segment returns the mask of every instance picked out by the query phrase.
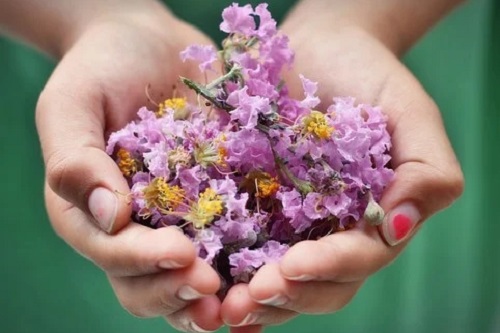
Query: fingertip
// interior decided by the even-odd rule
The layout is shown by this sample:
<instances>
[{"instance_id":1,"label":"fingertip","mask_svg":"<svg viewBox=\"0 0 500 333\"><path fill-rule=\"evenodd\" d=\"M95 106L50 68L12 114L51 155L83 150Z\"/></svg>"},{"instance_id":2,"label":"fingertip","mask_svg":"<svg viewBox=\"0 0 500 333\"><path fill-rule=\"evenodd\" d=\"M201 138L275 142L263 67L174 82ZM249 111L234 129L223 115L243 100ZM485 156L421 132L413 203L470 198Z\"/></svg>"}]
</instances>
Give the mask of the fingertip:
<instances>
[{"instance_id":1,"label":"fingertip","mask_svg":"<svg viewBox=\"0 0 500 333\"><path fill-rule=\"evenodd\" d=\"M287 282L280 273L280 269L278 264L268 264L261 267L248 286L248 293L252 300L260 304L279 306L285 299L284 291L287 289ZM272 284L268 282L272 280Z\"/></svg>"},{"instance_id":2,"label":"fingertip","mask_svg":"<svg viewBox=\"0 0 500 333\"><path fill-rule=\"evenodd\" d=\"M219 329L224 324L220 316L220 311L221 303L217 296L208 296L194 302L189 306L187 310L190 317L195 319L191 321L191 327L194 331L199 332L213 332Z\"/></svg>"},{"instance_id":3,"label":"fingertip","mask_svg":"<svg viewBox=\"0 0 500 333\"><path fill-rule=\"evenodd\" d=\"M249 326L235 327L230 327L230 333L260 333L264 332L264 327L261 325L253 325Z\"/></svg>"},{"instance_id":4,"label":"fingertip","mask_svg":"<svg viewBox=\"0 0 500 333\"><path fill-rule=\"evenodd\" d=\"M315 267L317 264L318 255L324 261L324 257L319 255L318 250L318 246L321 246L319 242L315 241L302 241L290 248L282 259L279 265L279 269L281 274L285 279L293 281L308 281L314 279Z\"/></svg>"},{"instance_id":5,"label":"fingertip","mask_svg":"<svg viewBox=\"0 0 500 333\"><path fill-rule=\"evenodd\" d=\"M131 206L127 196L130 190L126 180L121 173L115 162L101 149L97 147L86 146L84 147L59 147L46 159L46 175L48 184L55 193L67 201L72 203L83 211L92 216L94 222L102 230L113 235L130 223Z\"/></svg>"},{"instance_id":6,"label":"fingertip","mask_svg":"<svg viewBox=\"0 0 500 333\"><path fill-rule=\"evenodd\" d=\"M130 208L120 203L120 199L116 193L104 187L97 187L90 193L88 201L88 208L97 225L108 234L113 234L124 227L130 218ZM122 216L126 213L126 217ZM119 217L118 212L120 212Z\"/></svg>"},{"instance_id":7,"label":"fingertip","mask_svg":"<svg viewBox=\"0 0 500 333\"><path fill-rule=\"evenodd\" d=\"M214 295L219 291L221 284L220 277L210 265L200 258L195 258L194 263L190 266L172 271L171 274L172 281L176 281L181 287L180 288L181 292L177 294L178 298L188 301L203 298L210 295Z\"/></svg>"},{"instance_id":8,"label":"fingertip","mask_svg":"<svg viewBox=\"0 0 500 333\"><path fill-rule=\"evenodd\" d=\"M248 314L252 312L256 306L248 292L248 284L237 284L229 290L221 306L221 317L224 323L229 326L237 326L250 325Z\"/></svg>"},{"instance_id":9,"label":"fingertip","mask_svg":"<svg viewBox=\"0 0 500 333\"><path fill-rule=\"evenodd\" d=\"M396 207L388 214L379 228L384 239L391 246L395 246L403 242L408 239L417 225L421 218L419 211L413 203L405 203Z\"/></svg>"},{"instance_id":10,"label":"fingertip","mask_svg":"<svg viewBox=\"0 0 500 333\"><path fill-rule=\"evenodd\" d=\"M153 238L149 242L151 246L153 246L152 250L158 250L155 244L159 244L163 243L163 248L158 260L158 266L163 269L174 269L187 267L193 264L197 257L196 250L192 241L175 226L170 226L152 230Z\"/></svg>"},{"instance_id":11,"label":"fingertip","mask_svg":"<svg viewBox=\"0 0 500 333\"><path fill-rule=\"evenodd\" d=\"M208 296L192 302L185 308L170 315L166 316L166 320L174 327L181 331L196 332L214 332L224 325L220 317L220 311L221 301L215 296Z\"/></svg>"}]
</instances>

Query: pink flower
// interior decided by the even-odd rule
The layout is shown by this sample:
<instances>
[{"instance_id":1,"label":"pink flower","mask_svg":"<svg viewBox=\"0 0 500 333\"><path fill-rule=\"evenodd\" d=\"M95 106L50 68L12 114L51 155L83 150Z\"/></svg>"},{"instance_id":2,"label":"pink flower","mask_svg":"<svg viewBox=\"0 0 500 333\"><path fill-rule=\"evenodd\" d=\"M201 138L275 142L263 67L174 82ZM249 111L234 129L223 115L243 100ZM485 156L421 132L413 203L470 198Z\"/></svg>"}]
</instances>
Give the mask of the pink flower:
<instances>
[{"instance_id":1,"label":"pink flower","mask_svg":"<svg viewBox=\"0 0 500 333\"><path fill-rule=\"evenodd\" d=\"M212 70L211 64L217 60L217 52L215 48L211 45L190 45L183 51L179 54L183 62L190 59L199 62L199 68L202 73L208 70Z\"/></svg>"},{"instance_id":2,"label":"pink flower","mask_svg":"<svg viewBox=\"0 0 500 333\"><path fill-rule=\"evenodd\" d=\"M255 21L253 15L252 17L253 11L251 5L247 5L240 7L238 4L234 3L229 7L225 8L222 13L223 21L220 25L220 30L229 34L238 33L247 36L253 35L255 28Z\"/></svg>"}]
</instances>

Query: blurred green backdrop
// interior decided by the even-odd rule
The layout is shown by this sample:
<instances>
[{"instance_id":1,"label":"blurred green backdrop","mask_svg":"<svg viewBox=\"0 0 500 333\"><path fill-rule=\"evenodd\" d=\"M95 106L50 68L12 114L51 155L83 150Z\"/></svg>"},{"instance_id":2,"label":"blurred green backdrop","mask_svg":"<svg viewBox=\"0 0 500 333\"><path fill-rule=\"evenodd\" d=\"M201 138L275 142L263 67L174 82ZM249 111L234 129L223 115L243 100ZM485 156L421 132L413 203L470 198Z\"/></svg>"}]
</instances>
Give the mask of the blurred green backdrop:
<instances>
[{"instance_id":1,"label":"blurred green backdrop","mask_svg":"<svg viewBox=\"0 0 500 333\"><path fill-rule=\"evenodd\" d=\"M350 304L337 314L317 317L302 316L283 326L269 328L268 332L407 332L452 332L457 333L500 332L500 274L497 237L500 233L500 224L496 215L498 192L500 188L499 164L500 122L500 2L477 0L468 3L443 21L408 54L405 60L441 108L449 134L466 175L466 190L462 198L451 208L432 218L395 263L369 280ZM137 332L173 332L162 319L146 320L134 318L121 309L103 273L68 247L52 231L45 213L43 199L43 166L34 123L34 113L37 97L54 66L52 62L26 47L0 38L0 169L1 175L0 206L3 212L0 233L0 333L68 332L120 333ZM221 10L229 1L173 1L169 3L176 13L198 25L205 31L213 31L218 24ZM270 1L270 8L278 18L283 17L285 1ZM193 8L202 5L207 8L202 11Z\"/></svg>"}]
</instances>

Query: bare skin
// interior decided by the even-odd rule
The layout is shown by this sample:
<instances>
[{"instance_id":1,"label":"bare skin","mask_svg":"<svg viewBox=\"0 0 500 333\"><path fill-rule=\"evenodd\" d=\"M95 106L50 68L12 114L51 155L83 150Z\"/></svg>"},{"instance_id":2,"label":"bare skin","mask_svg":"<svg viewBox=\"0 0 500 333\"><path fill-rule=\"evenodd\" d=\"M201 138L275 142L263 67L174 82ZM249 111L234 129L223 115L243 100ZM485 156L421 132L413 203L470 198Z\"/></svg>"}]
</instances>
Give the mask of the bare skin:
<instances>
[{"instance_id":1,"label":"bare skin","mask_svg":"<svg viewBox=\"0 0 500 333\"><path fill-rule=\"evenodd\" d=\"M319 94L326 105L335 96L355 96L358 101L380 105L387 115L394 146L392 152L396 178L384 195L381 204L388 213L410 204L419 215L418 224L406 239L388 246L387 229L364 226L315 241L302 242L291 249L281 263L263 267L249 285L238 285L232 288L222 304L214 295L220 283L217 275L210 266L196 258L194 247L187 238L173 228L155 230L129 223L130 209L123 196L116 196L115 214L110 224L98 224L89 209L89 197L97 187L125 194L129 190L117 166L103 151L107 134L122 127L133 118L138 107L147 103L143 89L148 84L168 95L180 75L196 78L197 70L180 62L178 53L188 45L212 43L204 34L172 16L165 8L152 0L102 1L52 1L50 7L40 7L42 26L34 30L18 23L29 16L24 8L40 5L37 0L0 4L0 21L9 32L23 38L46 52L62 59L41 95L37 110L37 124L47 169L46 202L53 228L65 241L105 271L122 305L133 314L145 317L162 316L176 328L185 331L214 330L227 323L233 333L252 333L261 331L263 326L280 324L301 313L330 313L338 310L348 303L369 276L394 260L426 218L449 205L461 194L463 184L462 173L445 133L437 106L397 57L459 1L454 0L422 1L415 7L415 1L387 0L383 2L347 1L303 0L282 26L296 52L295 72L289 74L292 91L299 91L299 82L293 79L298 72L321 84Z\"/></svg>"}]
</instances>

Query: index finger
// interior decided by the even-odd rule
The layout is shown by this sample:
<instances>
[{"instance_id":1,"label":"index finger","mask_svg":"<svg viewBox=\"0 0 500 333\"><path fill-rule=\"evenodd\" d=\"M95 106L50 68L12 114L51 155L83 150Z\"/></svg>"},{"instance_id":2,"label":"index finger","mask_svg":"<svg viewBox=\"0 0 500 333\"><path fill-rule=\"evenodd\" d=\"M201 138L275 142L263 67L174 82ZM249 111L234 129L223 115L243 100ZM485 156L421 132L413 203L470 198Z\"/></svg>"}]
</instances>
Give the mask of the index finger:
<instances>
[{"instance_id":1,"label":"index finger","mask_svg":"<svg viewBox=\"0 0 500 333\"><path fill-rule=\"evenodd\" d=\"M391 262L402 250L404 246L389 247L381 238L376 228L369 226L333 234L316 241L302 241L290 248L283 258L280 264L281 274L287 279L295 281L321 281L350 282L359 281L374 273Z\"/></svg>"}]
</instances>

